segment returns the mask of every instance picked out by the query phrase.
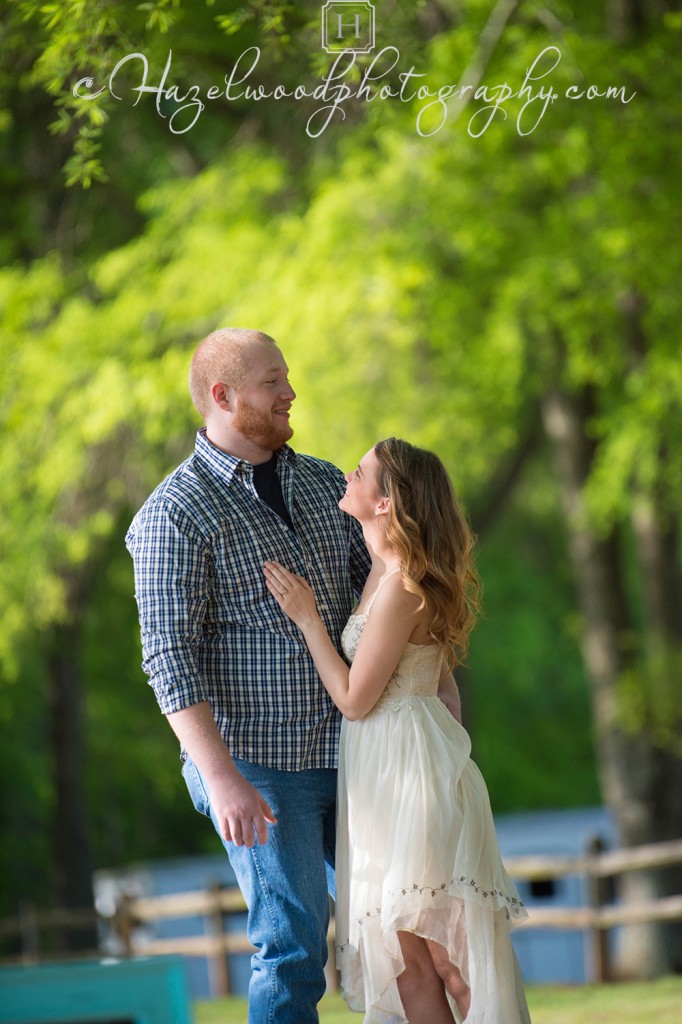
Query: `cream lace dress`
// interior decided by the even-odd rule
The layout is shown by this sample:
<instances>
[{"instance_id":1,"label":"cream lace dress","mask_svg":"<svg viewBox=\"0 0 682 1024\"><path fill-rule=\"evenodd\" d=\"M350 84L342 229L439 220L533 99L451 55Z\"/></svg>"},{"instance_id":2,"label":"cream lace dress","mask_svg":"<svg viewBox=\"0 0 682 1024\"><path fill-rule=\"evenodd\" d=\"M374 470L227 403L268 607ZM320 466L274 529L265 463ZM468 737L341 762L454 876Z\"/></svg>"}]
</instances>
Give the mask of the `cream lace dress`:
<instances>
[{"instance_id":1,"label":"cream lace dress","mask_svg":"<svg viewBox=\"0 0 682 1024\"><path fill-rule=\"evenodd\" d=\"M409 644L377 705L360 721L343 720L340 745L337 847L336 951L344 997L352 1010L365 1011L365 1024L403 1024L406 1020L395 979L404 968L397 931L405 929L443 944L471 988L472 1001L466 1024L528 1024L529 1018L523 987L509 935L511 922L528 916L502 864L485 783L470 755L470 737L435 695L444 665L438 646ZM369 610L351 616L341 639L346 658L353 660ZM454 1003L450 1002L456 1022L463 1021Z\"/></svg>"}]
</instances>

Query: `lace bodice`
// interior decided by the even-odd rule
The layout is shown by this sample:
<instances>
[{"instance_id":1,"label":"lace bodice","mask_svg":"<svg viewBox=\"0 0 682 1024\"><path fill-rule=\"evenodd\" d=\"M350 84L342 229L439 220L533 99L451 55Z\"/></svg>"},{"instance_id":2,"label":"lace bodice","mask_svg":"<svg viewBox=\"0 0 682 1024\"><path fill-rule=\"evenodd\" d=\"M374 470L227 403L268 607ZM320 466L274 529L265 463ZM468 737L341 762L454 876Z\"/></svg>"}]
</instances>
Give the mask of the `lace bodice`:
<instances>
[{"instance_id":1,"label":"lace bodice","mask_svg":"<svg viewBox=\"0 0 682 1024\"><path fill-rule=\"evenodd\" d=\"M393 701L416 696L436 696L439 680L443 672L443 655L441 649L435 644L416 644L408 642L399 662L380 699L379 704L388 698ZM356 653L367 618L368 613L351 615L344 629L341 640L342 648L348 661L352 661Z\"/></svg>"}]
</instances>

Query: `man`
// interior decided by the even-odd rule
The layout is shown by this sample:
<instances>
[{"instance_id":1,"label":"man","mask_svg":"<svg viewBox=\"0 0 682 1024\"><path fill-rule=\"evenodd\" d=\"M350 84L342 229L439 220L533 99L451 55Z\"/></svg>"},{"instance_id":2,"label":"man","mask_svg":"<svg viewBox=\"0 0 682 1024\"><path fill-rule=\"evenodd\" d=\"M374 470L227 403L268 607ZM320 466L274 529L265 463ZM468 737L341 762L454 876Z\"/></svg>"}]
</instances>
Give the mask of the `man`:
<instances>
[{"instance_id":1,"label":"man","mask_svg":"<svg viewBox=\"0 0 682 1024\"><path fill-rule=\"evenodd\" d=\"M357 524L337 508L346 486L342 473L327 462L294 453L286 443L293 434L288 418L295 396L284 359L273 339L259 332L232 328L213 332L197 347L191 362L189 393L205 424L192 455L153 492L132 523L126 541L134 560L145 668L161 708L181 743L185 779L197 809L210 816L226 847L249 909L248 934L255 947L249 996L249 1024L313 1024L325 986L323 970L327 955L328 881L333 885L336 767L339 717L320 682L302 636L267 591L262 562L275 559L309 580L331 635L339 638L370 563Z\"/></svg>"}]
</instances>

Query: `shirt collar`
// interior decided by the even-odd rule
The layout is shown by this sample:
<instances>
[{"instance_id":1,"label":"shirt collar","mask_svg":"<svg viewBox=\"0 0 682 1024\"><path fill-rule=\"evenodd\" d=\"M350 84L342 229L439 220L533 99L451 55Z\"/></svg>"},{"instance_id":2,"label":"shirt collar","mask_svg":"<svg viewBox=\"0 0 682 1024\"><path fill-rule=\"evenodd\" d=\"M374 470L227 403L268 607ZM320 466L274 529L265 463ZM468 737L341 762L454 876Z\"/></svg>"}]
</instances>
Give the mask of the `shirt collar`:
<instances>
[{"instance_id":1,"label":"shirt collar","mask_svg":"<svg viewBox=\"0 0 682 1024\"><path fill-rule=\"evenodd\" d=\"M226 483L231 483L233 477L248 478L252 476L253 467L251 463L223 451L211 443L206 436L206 427L198 431L195 446L195 453L202 463L208 466L212 473ZM296 452L285 444L274 452L278 461L286 464L295 465L296 459Z\"/></svg>"}]
</instances>

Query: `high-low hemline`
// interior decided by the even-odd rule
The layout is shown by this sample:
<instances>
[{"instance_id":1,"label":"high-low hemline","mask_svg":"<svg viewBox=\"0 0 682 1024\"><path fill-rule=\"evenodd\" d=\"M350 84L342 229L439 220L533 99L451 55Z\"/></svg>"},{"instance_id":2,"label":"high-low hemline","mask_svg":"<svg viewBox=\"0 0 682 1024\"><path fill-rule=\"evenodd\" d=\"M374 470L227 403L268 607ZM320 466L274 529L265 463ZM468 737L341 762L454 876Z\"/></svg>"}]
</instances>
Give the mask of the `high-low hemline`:
<instances>
[{"instance_id":1,"label":"high-low hemline","mask_svg":"<svg viewBox=\"0 0 682 1024\"><path fill-rule=\"evenodd\" d=\"M530 1024L520 973L510 939L510 927L528 916L518 893L502 864L485 783L470 755L470 737L436 696L443 660L435 645L408 645L378 705L363 720L343 721L340 744L337 843L336 955L345 1001L354 1012L365 1012L365 1024L403 1024L406 1020L396 980L404 968L398 933L406 930L441 943L469 986L472 1003L465 1024ZM354 654L367 616L353 616L343 634L344 649L350 660ZM457 1023L463 1022L453 1000L448 997Z\"/></svg>"}]
</instances>

